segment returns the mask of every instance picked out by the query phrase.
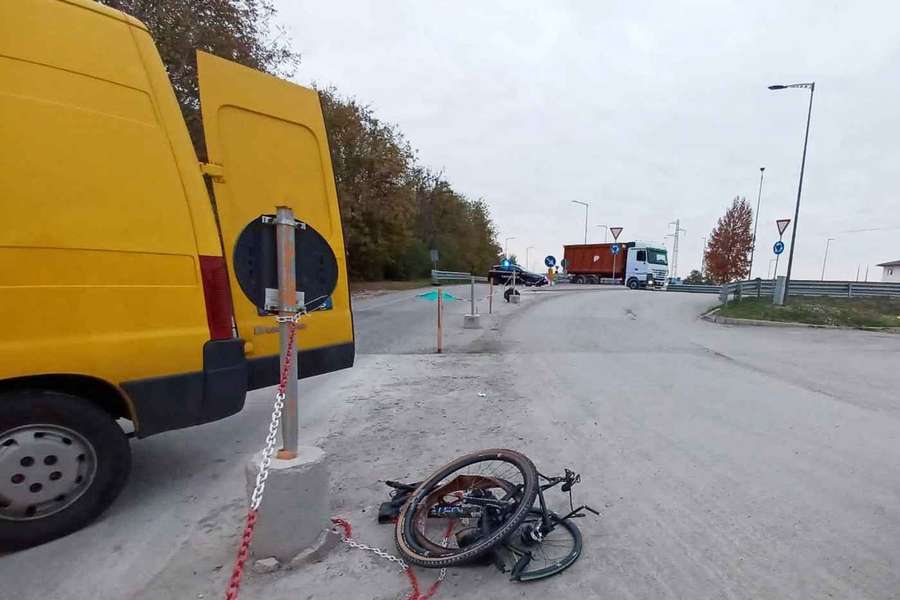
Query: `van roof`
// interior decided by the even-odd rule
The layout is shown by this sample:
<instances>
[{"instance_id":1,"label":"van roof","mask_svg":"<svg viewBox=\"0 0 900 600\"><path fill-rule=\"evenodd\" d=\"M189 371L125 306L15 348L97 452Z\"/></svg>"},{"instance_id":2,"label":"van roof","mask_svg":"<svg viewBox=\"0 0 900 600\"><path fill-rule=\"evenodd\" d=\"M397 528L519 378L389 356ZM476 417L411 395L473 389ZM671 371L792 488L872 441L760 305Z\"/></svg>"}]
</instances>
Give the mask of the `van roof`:
<instances>
[{"instance_id":1,"label":"van roof","mask_svg":"<svg viewBox=\"0 0 900 600\"><path fill-rule=\"evenodd\" d=\"M101 4L94 0L57 0L57 1L80 7L103 15L123 22L149 32L146 26L139 20L128 14Z\"/></svg>"}]
</instances>

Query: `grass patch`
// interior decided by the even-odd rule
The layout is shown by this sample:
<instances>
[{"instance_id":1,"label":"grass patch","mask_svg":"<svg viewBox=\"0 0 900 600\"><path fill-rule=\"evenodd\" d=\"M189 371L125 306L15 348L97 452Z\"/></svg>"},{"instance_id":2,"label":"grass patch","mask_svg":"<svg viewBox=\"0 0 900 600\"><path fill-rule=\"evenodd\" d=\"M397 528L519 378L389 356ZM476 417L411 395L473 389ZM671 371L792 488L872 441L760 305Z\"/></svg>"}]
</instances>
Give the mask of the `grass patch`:
<instances>
[{"instance_id":1,"label":"grass patch","mask_svg":"<svg viewBox=\"0 0 900 600\"><path fill-rule=\"evenodd\" d=\"M381 291L396 291L413 289L432 286L431 279L416 279L405 281L350 281L350 287L351 293Z\"/></svg>"},{"instance_id":2,"label":"grass patch","mask_svg":"<svg viewBox=\"0 0 900 600\"><path fill-rule=\"evenodd\" d=\"M720 308L719 314L726 317L788 322L856 327L900 327L900 298L814 298L796 297L790 299L789 303L783 306L773 305L771 299L748 298L738 302L732 302Z\"/></svg>"}]
</instances>

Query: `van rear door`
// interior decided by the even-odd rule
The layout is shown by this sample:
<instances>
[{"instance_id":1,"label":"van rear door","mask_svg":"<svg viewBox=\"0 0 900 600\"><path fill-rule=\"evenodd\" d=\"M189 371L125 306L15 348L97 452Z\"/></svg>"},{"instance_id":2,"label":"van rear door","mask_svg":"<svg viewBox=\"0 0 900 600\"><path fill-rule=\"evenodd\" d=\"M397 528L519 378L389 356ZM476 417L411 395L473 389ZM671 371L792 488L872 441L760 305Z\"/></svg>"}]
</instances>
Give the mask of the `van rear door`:
<instances>
[{"instance_id":1,"label":"van rear door","mask_svg":"<svg viewBox=\"0 0 900 600\"><path fill-rule=\"evenodd\" d=\"M242 291L235 277L234 251L237 238L248 224L264 215L274 214L277 206L291 206L297 219L307 224L324 237L337 259L338 279L327 309L313 312L302 319L304 327L298 334L300 374L305 377L352 366L354 356L353 333L346 262L339 207L320 101L315 91L205 53L198 52L198 73L203 121L209 164L206 169L213 182L215 207L228 267L238 333L247 343L251 389L277 382L279 341L274 317L262 315Z\"/></svg>"}]
</instances>

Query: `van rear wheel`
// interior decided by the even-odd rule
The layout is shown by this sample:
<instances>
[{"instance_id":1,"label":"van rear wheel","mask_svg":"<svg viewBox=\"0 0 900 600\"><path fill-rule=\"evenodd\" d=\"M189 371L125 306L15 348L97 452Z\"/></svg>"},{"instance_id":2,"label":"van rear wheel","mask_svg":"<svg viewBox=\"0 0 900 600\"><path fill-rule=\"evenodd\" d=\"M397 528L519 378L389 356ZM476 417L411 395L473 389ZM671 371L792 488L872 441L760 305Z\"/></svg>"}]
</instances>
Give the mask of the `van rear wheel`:
<instances>
[{"instance_id":1,"label":"van rear wheel","mask_svg":"<svg viewBox=\"0 0 900 600\"><path fill-rule=\"evenodd\" d=\"M10 551L37 545L80 529L98 516L114 501L126 482L131 463L130 446L124 433L112 417L85 399L67 394L37 390L23 390L0 394L0 551Z\"/></svg>"}]
</instances>

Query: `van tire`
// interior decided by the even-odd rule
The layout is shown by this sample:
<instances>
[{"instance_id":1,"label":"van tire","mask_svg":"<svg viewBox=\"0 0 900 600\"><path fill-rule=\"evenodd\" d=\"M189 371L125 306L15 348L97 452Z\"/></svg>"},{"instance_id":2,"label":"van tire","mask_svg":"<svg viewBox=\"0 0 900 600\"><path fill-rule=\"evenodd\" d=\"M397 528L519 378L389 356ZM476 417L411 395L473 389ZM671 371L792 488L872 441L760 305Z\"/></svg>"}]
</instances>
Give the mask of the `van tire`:
<instances>
[{"instance_id":1,"label":"van tire","mask_svg":"<svg viewBox=\"0 0 900 600\"><path fill-rule=\"evenodd\" d=\"M13 483L7 470L23 471L12 476L24 480L21 485L27 484L30 477L46 486L45 493L59 485L77 495L77 499L57 504L58 498L42 505L48 515L33 517L12 514L13 508L0 506L0 551L12 551L34 546L71 533L90 523L112 504L126 483L131 465L130 445L125 434L112 416L84 398L68 394L41 390L17 390L0 394L0 470L0 497L4 497L3 491L11 492ZM37 430L32 437L51 440L64 452L70 446L82 452L74 462L63 456L57 459L51 446L47 451L47 442L35 447L35 456L29 456L28 448L19 443L30 439L32 429ZM78 474L86 459L90 467L89 480L80 488L74 476L69 483L57 484L43 480L48 469L42 466L59 464L61 475L50 475L48 479L66 482L72 474ZM4 451L11 452L10 448L19 448L9 461L3 462ZM18 454L23 454L25 458L15 461ZM66 437L66 431L75 434ZM42 429L51 433L41 433Z\"/></svg>"},{"instance_id":2,"label":"van tire","mask_svg":"<svg viewBox=\"0 0 900 600\"><path fill-rule=\"evenodd\" d=\"M637 290L640 286L640 285L639 281L635 278L630 278L627 283L627 287L632 290Z\"/></svg>"}]
</instances>

